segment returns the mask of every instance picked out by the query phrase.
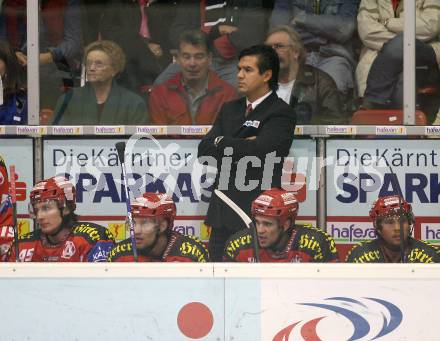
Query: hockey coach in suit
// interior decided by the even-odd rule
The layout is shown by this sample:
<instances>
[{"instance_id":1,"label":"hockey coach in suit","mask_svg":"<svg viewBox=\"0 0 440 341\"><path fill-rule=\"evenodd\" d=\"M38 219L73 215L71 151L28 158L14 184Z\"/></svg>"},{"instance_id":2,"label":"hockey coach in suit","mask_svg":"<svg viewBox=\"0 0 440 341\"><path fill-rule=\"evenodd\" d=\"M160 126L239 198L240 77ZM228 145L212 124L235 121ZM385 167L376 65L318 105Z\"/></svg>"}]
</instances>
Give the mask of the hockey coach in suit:
<instances>
[{"instance_id":1,"label":"hockey coach in suit","mask_svg":"<svg viewBox=\"0 0 440 341\"><path fill-rule=\"evenodd\" d=\"M263 191L272 187L280 187L282 169L284 157L288 155L292 143L296 121L295 110L276 95L278 84L279 62L277 54L270 46L256 45L242 51L239 56L237 79L238 89L242 98L224 104L211 129L201 141L198 148L199 161L205 164L209 156L216 160L217 174L213 188L219 189L250 215L251 202ZM225 242L231 234L246 227L238 215L218 198L213 192L211 198L205 223L212 228L209 243L209 252L213 261L221 261Z\"/></svg>"}]
</instances>

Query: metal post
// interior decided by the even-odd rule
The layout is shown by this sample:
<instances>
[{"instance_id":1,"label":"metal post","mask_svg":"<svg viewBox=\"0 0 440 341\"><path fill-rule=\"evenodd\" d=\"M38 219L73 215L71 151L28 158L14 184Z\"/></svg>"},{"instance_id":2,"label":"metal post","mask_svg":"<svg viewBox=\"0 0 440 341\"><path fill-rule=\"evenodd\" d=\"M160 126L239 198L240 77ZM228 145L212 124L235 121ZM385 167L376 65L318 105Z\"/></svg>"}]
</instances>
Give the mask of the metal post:
<instances>
[{"instance_id":1,"label":"metal post","mask_svg":"<svg viewBox=\"0 0 440 341\"><path fill-rule=\"evenodd\" d=\"M41 137L35 137L34 140L34 183L36 183L42 180L43 180L43 138Z\"/></svg>"},{"instance_id":2,"label":"metal post","mask_svg":"<svg viewBox=\"0 0 440 341\"><path fill-rule=\"evenodd\" d=\"M316 145L316 154L318 166L316 170L316 175L318 183L317 195L317 199L316 201L317 205L316 209L317 219L317 227L325 231L327 230L326 219L327 215L326 214L326 169L325 165L326 149L326 139L323 137L318 137Z\"/></svg>"},{"instance_id":3,"label":"metal post","mask_svg":"<svg viewBox=\"0 0 440 341\"><path fill-rule=\"evenodd\" d=\"M416 23L415 16L415 2L412 0L404 0L404 18L405 22L404 33L404 66L403 70L404 88L404 125L415 125L416 88L416 77L415 68L416 64L415 37L416 39L415 30Z\"/></svg>"},{"instance_id":4,"label":"metal post","mask_svg":"<svg viewBox=\"0 0 440 341\"><path fill-rule=\"evenodd\" d=\"M39 125L40 98L39 78L40 80L39 68L39 1L35 0L28 0L27 3L27 71L28 93L28 125Z\"/></svg>"}]
</instances>

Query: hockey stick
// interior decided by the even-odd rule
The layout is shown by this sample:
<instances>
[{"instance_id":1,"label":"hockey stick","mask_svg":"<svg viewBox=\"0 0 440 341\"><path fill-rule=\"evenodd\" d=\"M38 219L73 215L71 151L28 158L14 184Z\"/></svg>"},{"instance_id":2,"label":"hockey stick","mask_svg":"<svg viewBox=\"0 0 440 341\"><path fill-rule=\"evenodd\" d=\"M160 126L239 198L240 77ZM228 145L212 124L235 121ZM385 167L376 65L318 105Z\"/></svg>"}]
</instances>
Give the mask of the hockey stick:
<instances>
[{"instance_id":1,"label":"hockey stick","mask_svg":"<svg viewBox=\"0 0 440 341\"><path fill-rule=\"evenodd\" d=\"M405 263L405 245L404 240L403 221L402 216L403 215L399 214L399 218L400 238L400 249L401 263ZM400 210L402 210L402 204L401 199L403 198L403 194L402 194L399 181L396 174L394 173L392 168L390 164L387 161L387 164L390 170L391 174L395 176L398 184L399 205Z\"/></svg>"},{"instance_id":2,"label":"hockey stick","mask_svg":"<svg viewBox=\"0 0 440 341\"><path fill-rule=\"evenodd\" d=\"M18 232L17 219L17 214L16 193L15 171L15 167L14 165L10 165L9 170L10 168L10 196L12 204L13 209L14 239L14 245L16 258L16 262L19 262L19 253L18 236L19 230Z\"/></svg>"},{"instance_id":3,"label":"hockey stick","mask_svg":"<svg viewBox=\"0 0 440 341\"><path fill-rule=\"evenodd\" d=\"M125 156L125 152L126 142L116 142L115 146L117 150L118 156L121 163L122 173L124 181L125 193L126 200L127 216L129 227L130 235L133 251L134 258L135 262L138 262L138 254L137 250L135 237L134 232L134 224L131 211L131 205L130 201L129 192L128 181L126 177Z\"/></svg>"},{"instance_id":4,"label":"hockey stick","mask_svg":"<svg viewBox=\"0 0 440 341\"><path fill-rule=\"evenodd\" d=\"M260 261L259 256L259 246L256 229L255 225L250 217L234 202L223 193L216 189L214 191L217 196L228 205L231 209L235 211L245 223L250 230L252 236L253 242L253 249L254 257L257 263L261 262Z\"/></svg>"}]
</instances>

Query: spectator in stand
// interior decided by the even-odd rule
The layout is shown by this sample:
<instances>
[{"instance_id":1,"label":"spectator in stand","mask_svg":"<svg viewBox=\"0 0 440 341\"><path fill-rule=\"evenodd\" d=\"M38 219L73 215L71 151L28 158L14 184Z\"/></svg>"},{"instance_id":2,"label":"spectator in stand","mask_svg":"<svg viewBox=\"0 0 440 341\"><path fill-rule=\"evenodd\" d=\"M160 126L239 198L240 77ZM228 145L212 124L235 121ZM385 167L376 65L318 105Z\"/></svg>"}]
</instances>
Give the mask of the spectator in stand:
<instances>
[{"instance_id":1,"label":"spectator in stand","mask_svg":"<svg viewBox=\"0 0 440 341\"><path fill-rule=\"evenodd\" d=\"M87 82L85 86L71 90L67 93L59 98L56 107L52 124L73 124L96 125L105 124L109 125L116 124L123 124L128 125L143 124L147 122L147 112L145 102L137 95L118 85L115 78L124 68L125 62L125 57L123 52L119 46L114 42L102 40L92 43L87 46L84 53L85 59Z\"/></svg>"},{"instance_id":2,"label":"spectator in stand","mask_svg":"<svg viewBox=\"0 0 440 341\"><path fill-rule=\"evenodd\" d=\"M208 42L206 34L198 30L184 32L179 39L179 48L177 56L177 61L181 68L181 72L176 73L172 78L153 88L149 98L149 109L152 124L177 125L186 125L193 124L208 125L213 123L223 103L236 97L235 89L217 76L215 72L209 70L211 55L208 48Z\"/></svg>"},{"instance_id":3,"label":"spectator in stand","mask_svg":"<svg viewBox=\"0 0 440 341\"><path fill-rule=\"evenodd\" d=\"M219 0L210 0L202 2L191 0L181 0L177 7L175 19L170 28L170 42L176 47L180 34L185 31L192 29L199 29L209 34L210 47L213 46L213 58L211 67L222 79L235 86L237 84L236 75L236 69L238 52L246 47L260 43L264 38L266 30L265 22L267 22L262 0L231 1ZM159 84L166 80L170 79L174 74L180 71L179 64L173 63L156 79L155 84Z\"/></svg>"},{"instance_id":4,"label":"spectator in stand","mask_svg":"<svg viewBox=\"0 0 440 341\"><path fill-rule=\"evenodd\" d=\"M25 76L23 69L19 63L15 54L9 44L5 41L0 40L0 75L1 79L0 94L0 124L7 125L16 125L27 124L27 96Z\"/></svg>"},{"instance_id":5,"label":"spectator in stand","mask_svg":"<svg viewBox=\"0 0 440 341\"><path fill-rule=\"evenodd\" d=\"M79 4L79 0L40 0L40 13L41 17L39 30L40 34L40 108L54 108L57 98L66 87L73 87L75 78L79 75L80 67L81 39L81 24ZM2 13L5 24L5 37L16 51L17 58L23 66L27 65L26 8L26 0L4 0L2 6Z\"/></svg>"},{"instance_id":6,"label":"spectator in stand","mask_svg":"<svg viewBox=\"0 0 440 341\"><path fill-rule=\"evenodd\" d=\"M358 25L359 35L364 46L362 50L359 63L356 72L360 96L364 98L362 107L369 109L401 108L403 101L403 35L404 25L403 0L388 0L384 1L370 0L362 0L359 10L358 19ZM438 0L415 0L416 14L416 65L426 67L431 75L438 78L440 61L440 8Z\"/></svg>"},{"instance_id":7,"label":"spectator in stand","mask_svg":"<svg viewBox=\"0 0 440 341\"><path fill-rule=\"evenodd\" d=\"M304 0L276 0L270 21L271 28L281 25L290 25L300 35L307 52L306 63L320 69L332 77L341 93L341 100L348 105L353 96L354 83L354 70L357 64L353 48L353 38L356 31L356 17L360 0L324 0L320 1Z\"/></svg>"},{"instance_id":8,"label":"spectator in stand","mask_svg":"<svg viewBox=\"0 0 440 341\"><path fill-rule=\"evenodd\" d=\"M278 86L277 95L287 103L296 108L297 120L297 124L345 124L347 120L341 107L339 94L335 83L329 75L322 71L310 65L305 64L306 52L299 36L290 26L283 25L270 30L266 39L266 44L272 47L278 54L280 61L280 70L278 80Z\"/></svg>"},{"instance_id":9,"label":"spectator in stand","mask_svg":"<svg viewBox=\"0 0 440 341\"><path fill-rule=\"evenodd\" d=\"M103 12L100 28L101 38L114 41L120 45L126 54L127 62L126 68L119 79L120 84L135 92L141 92L144 85L152 85L157 76L173 61L170 53L169 34L169 28L175 14L176 1L170 0L110 0Z\"/></svg>"}]
</instances>

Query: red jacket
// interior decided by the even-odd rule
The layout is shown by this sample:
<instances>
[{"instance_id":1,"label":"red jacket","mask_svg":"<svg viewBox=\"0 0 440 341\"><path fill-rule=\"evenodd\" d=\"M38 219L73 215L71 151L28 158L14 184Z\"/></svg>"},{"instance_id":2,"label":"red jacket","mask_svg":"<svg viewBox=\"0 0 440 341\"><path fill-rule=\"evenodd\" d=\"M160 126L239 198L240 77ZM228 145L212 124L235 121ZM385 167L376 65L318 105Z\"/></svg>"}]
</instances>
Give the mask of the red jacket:
<instances>
[{"instance_id":1,"label":"red jacket","mask_svg":"<svg viewBox=\"0 0 440 341\"><path fill-rule=\"evenodd\" d=\"M193 124L200 125L209 125L213 123L223 103L232 100L236 98L236 92L234 88L226 82L220 79L214 72L210 71L208 81L208 91L200 103L195 118L195 122L192 121L189 105L189 96L182 84L182 75L180 72L170 79L159 85L154 87L149 97L149 114L151 118L151 123L159 125L189 125Z\"/></svg>"}]
</instances>

